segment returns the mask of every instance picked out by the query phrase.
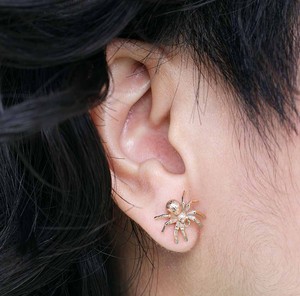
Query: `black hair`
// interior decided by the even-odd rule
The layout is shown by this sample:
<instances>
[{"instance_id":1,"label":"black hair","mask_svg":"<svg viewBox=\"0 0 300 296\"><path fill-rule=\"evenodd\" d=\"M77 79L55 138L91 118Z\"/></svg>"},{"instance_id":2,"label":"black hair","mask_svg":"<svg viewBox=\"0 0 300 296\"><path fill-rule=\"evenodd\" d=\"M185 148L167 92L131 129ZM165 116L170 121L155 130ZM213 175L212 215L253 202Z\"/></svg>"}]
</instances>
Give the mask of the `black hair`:
<instances>
[{"instance_id":1,"label":"black hair","mask_svg":"<svg viewBox=\"0 0 300 296\"><path fill-rule=\"evenodd\" d=\"M140 40L159 46L189 47L193 50L195 62L217 72L228 87L235 94L237 104L258 131L272 128L274 116L287 130L296 131L295 122L298 118L296 103L296 84L299 55L299 0L206 0L200 1L176 0L162 1L156 0L140 1L130 0L46 1L0 0L0 249L0 295L44 295L79 296L110 295L114 292L111 288L115 275L109 266L109 258L112 251L113 239L110 231L114 218L112 210L111 179L107 158L97 131L90 117L88 110L104 101L109 87L109 76L105 54L107 44L116 37Z\"/></svg>"}]
</instances>

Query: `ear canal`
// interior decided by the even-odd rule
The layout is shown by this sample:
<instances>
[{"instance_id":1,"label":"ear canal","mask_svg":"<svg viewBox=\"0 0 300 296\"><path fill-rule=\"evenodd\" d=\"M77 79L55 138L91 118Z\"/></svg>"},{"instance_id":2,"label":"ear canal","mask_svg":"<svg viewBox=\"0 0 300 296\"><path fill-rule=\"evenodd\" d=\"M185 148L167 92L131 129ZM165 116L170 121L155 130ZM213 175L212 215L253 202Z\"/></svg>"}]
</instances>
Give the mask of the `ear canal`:
<instances>
[{"instance_id":1,"label":"ear canal","mask_svg":"<svg viewBox=\"0 0 300 296\"><path fill-rule=\"evenodd\" d=\"M152 107L152 103L151 90L149 90L143 97L134 104L128 113L128 116L123 129L121 137L121 146L125 156L129 158L136 163L140 164L150 159L155 159L160 162L163 167L169 172L175 174L183 174L185 170L183 160L169 141L168 136L170 115L166 114L160 121L155 123L151 122L150 114Z\"/></svg>"}]
</instances>

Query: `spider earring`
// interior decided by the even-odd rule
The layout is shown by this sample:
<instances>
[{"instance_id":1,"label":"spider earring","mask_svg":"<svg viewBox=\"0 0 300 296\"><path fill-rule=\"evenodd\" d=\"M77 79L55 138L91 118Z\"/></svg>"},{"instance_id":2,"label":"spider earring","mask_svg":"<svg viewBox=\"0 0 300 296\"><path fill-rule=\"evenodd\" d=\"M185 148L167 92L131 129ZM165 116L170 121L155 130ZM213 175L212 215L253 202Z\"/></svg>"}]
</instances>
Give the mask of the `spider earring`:
<instances>
[{"instance_id":1,"label":"spider earring","mask_svg":"<svg viewBox=\"0 0 300 296\"><path fill-rule=\"evenodd\" d=\"M154 219L169 219L166 223L165 221L162 231L163 233L167 225L175 224L174 233L174 240L177 245L178 243L178 235L179 229L182 234L185 241L189 241L185 229L186 227L190 226L192 220L194 222L200 227L203 226L201 222L197 217L198 216L202 218L207 218L204 214L196 210L190 210L191 205L198 202L198 200L192 200L186 203L184 201L184 191L180 202L176 200L171 200L167 202L166 206L167 214L162 214L154 217Z\"/></svg>"}]
</instances>

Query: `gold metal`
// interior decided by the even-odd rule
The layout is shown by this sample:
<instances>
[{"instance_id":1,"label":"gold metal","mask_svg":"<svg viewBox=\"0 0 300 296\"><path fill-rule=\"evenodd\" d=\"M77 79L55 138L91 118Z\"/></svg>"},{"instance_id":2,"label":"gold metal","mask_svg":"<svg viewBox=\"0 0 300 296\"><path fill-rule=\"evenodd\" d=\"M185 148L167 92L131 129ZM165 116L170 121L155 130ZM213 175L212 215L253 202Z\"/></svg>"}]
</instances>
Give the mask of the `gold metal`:
<instances>
[{"instance_id":1,"label":"gold metal","mask_svg":"<svg viewBox=\"0 0 300 296\"><path fill-rule=\"evenodd\" d=\"M167 214L162 214L154 217L154 219L169 219L166 223L165 221L162 231L163 233L167 225L175 224L174 233L174 240L177 245L178 243L178 235L179 229L182 234L185 241L189 241L185 231L185 228L189 226L192 221L196 223L199 227L203 226L200 220L196 218L196 214L197 215L202 218L207 218L204 214L196 210L190 210L191 205L200 201L196 200L192 200L187 203L184 202L184 191L180 202L176 200L171 200L167 202L166 206Z\"/></svg>"}]
</instances>

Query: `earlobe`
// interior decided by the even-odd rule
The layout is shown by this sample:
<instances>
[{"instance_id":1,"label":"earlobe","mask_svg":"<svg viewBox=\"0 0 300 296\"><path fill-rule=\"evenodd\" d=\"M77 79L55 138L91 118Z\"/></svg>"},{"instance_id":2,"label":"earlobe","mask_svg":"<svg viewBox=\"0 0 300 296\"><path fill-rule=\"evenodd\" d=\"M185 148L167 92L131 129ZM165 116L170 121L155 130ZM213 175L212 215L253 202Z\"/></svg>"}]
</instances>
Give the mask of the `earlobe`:
<instances>
[{"instance_id":1,"label":"earlobe","mask_svg":"<svg viewBox=\"0 0 300 296\"><path fill-rule=\"evenodd\" d=\"M122 211L142 227L157 243L172 251L183 252L191 249L196 243L198 236L198 226L194 223L184 232L181 224L174 220L178 216L171 214L172 222L155 220L154 217L167 210L166 205L169 200L177 200L181 202L182 192L186 189L186 203L195 198L189 197L188 182L183 159L170 138L171 112L173 95L170 86L163 87L164 82L171 78L168 75L168 66L164 65L159 72L155 71L158 60L162 58L161 53L154 52L152 47L147 48L146 44L122 44L114 43L108 50L108 60L111 73L111 91L105 103L91 110L91 115L105 144L114 181L113 186L116 193L115 198L116 203ZM183 236L179 236L178 245L174 236L179 231ZM161 232L163 225L168 226L165 231ZM187 215L186 225L190 222ZM186 215L193 213L186 211ZM188 241L183 240L188 236Z\"/></svg>"}]
</instances>

